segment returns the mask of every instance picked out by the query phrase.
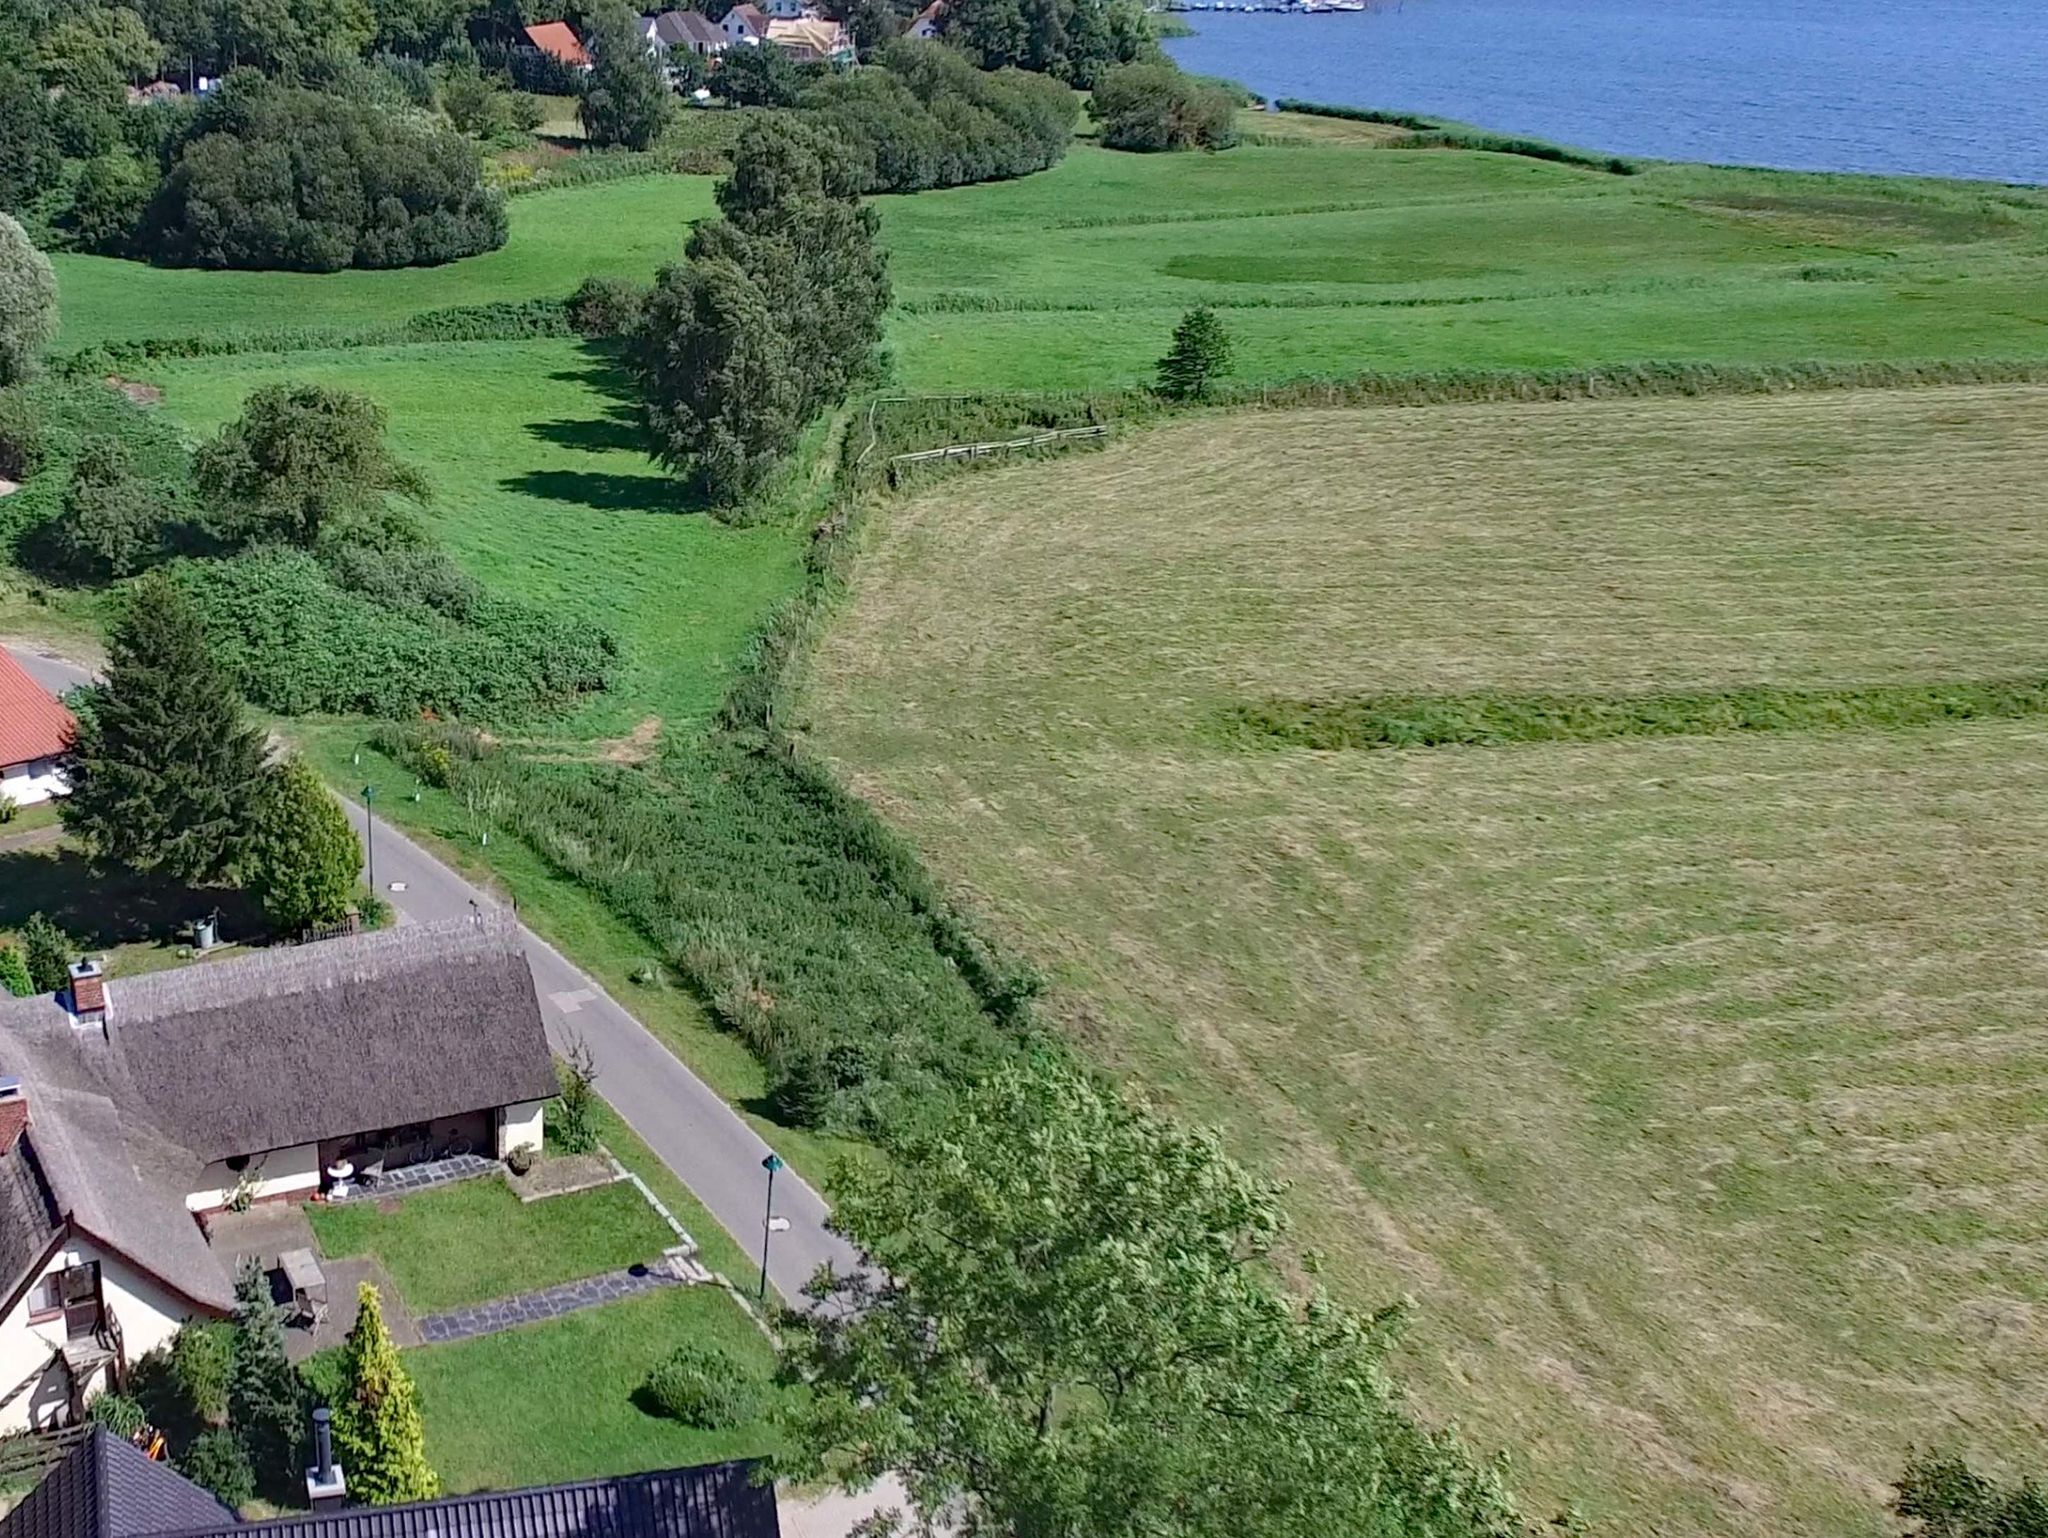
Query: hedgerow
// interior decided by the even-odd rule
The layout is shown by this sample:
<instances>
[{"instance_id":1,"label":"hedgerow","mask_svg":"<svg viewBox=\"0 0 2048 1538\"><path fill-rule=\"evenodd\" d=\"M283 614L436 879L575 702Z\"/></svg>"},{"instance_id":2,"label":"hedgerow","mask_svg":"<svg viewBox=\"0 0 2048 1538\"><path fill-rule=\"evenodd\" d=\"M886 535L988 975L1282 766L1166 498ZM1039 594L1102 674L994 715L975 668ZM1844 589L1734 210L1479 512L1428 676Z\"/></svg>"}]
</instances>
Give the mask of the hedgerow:
<instances>
[{"instance_id":1,"label":"hedgerow","mask_svg":"<svg viewBox=\"0 0 2048 1538\"><path fill-rule=\"evenodd\" d=\"M59 359L54 371L72 377L97 377L137 362L388 345L541 339L573 335L567 300L536 299L521 301L499 301L426 310L387 324L353 328L287 328L251 332L132 338L106 342Z\"/></svg>"},{"instance_id":2,"label":"hedgerow","mask_svg":"<svg viewBox=\"0 0 2048 1538\"><path fill-rule=\"evenodd\" d=\"M1915 727L1974 720L2009 720L2048 715L2048 679L1986 682L1951 681L1827 689L1756 686L1722 691L1616 695L1493 692L1458 695L1392 695L1326 700L1272 700L1230 707L1214 723L1227 739L1254 744L1326 750L1496 746L1534 742L1588 742L1630 737Z\"/></svg>"},{"instance_id":3,"label":"hedgerow","mask_svg":"<svg viewBox=\"0 0 2048 1538\"><path fill-rule=\"evenodd\" d=\"M1640 169L1635 163L1619 156L1601 155L1573 149L1547 141L1489 133L1482 130L1470 129L1411 114L1312 102L1293 98L1278 98L1274 105L1283 112L1389 125L1410 130L1409 134L1389 140L1386 148L1453 148L1514 155L1598 170L1618 175L1635 175Z\"/></svg>"}]
</instances>

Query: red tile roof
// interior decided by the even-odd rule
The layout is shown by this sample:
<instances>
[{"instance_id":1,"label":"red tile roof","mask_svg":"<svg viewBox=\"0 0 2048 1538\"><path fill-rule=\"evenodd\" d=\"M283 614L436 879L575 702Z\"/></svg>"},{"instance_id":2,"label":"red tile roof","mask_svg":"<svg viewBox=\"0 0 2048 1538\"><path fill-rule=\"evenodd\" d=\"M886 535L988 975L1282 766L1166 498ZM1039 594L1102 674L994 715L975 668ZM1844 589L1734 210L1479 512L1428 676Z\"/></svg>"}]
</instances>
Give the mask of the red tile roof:
<instances>
[{"instance_id":1,"label":"red tile roof","mask_svg":"<svg viewBox=\"0 0 2048 1538\"><path fill-rule=\"evenodd\" d=\"M0 768L54 756L64 748L73 726L73 717L33 680L4 650L0 650Z\"/></svg>"},{"instance_id":2,"label":"red tile roof","mask_svg":"<svg viewBox=\"0 0 2048 1538\"><path fill-rule=\"evenodd\" d=\"M567 65L582 67L588 66L592 61L574 31L564 21L540 22L525 28L525 35L536 48L557 58Z\"/></svg>"}]
</instances>

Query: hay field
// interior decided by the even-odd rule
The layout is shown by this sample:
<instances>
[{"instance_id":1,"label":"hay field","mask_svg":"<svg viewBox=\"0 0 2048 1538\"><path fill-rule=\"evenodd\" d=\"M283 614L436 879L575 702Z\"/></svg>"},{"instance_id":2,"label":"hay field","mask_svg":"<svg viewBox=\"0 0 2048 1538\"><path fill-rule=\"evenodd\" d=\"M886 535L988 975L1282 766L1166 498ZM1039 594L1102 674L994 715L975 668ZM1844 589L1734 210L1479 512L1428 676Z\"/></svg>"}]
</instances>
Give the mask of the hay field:
<instances>
[{"instance_id":1,"label":"hay field","mask_svg":"<svg viewBox=\"0 0 2048 1538\"><path fill-rule=\"evenodd\" d=\"M1303 1240L1327 1251L1334 1284L1366 1303L1407 1288L1422 1302L1412 1357L1429 1408L1515 1454L1538 1515L1571 1495L1605 1532L1697 1535L1885 1532L1880 1500L1909 1443L1947 1442L1993 1460L2048 1430L2048 1028L2048 733L2032 724L1329 754L1222 747L1199 726L1215 705L1248 696L1498 687L1579 689L1992 677L2048 665L2048 511L2027 489L2048 445L2048 390L1986 389L1770 399L1212 416L1129 439L1100 454L951 480L877 513L849 607L817 657L804 709L811 738L1055 977L1055 1008L1091 1052L1206 1119L1289 1179Z\"/></svg>"}]
</instances>

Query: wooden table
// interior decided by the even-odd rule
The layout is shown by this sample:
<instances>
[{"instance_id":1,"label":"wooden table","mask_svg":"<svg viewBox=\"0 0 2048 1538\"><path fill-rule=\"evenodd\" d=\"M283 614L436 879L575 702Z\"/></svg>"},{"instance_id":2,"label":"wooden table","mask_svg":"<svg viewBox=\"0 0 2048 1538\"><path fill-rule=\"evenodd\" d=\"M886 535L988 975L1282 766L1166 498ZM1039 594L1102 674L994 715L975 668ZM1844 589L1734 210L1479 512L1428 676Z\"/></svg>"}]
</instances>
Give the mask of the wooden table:
<instances>
[{"instance_id":1,"label":"wooden table","mask_svg":"<svg viewBox=\"0 0 2048 1538\"><path fill-rule=\"evenodd\" d=\"M278 1264L284 1274L293 1299L293 1318L305 1320L314 1329L324 1320L328 1304L326 1279L312 1248L302 1247L281 1253Z\"/></svg>"}]
</instances>

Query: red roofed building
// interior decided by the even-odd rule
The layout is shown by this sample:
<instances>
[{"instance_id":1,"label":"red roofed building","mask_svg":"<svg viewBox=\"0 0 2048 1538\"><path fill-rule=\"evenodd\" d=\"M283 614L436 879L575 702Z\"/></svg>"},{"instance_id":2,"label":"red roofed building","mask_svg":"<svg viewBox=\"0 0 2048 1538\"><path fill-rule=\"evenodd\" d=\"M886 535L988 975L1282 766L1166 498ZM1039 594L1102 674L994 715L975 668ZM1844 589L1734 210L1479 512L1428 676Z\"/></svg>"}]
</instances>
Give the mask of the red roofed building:
<instances>
[{"instance_id":1,"label":"red roofed building","mask_svg":"<svg viewBox=\"0 0 2048 1538\"><path fill-rule=\"evenodd\" d=\"M71 714L37 684L4 650L0 650L0 795L19 805L38 803L68 791L56 762L68 743L74 724Z\"/></svg>"},{"instance_id":2,"label":"red roofed building","mask_svg":"<svg viewBox=\"0 0 2048 1538\"><path fill-rule=\"evenodd\" d=\"M592 62L589 55L573 30L564 21L539 22L523 29L530 45L539 51L553 56L568 66L581 69L589 69Z\"/></svg>"}]
</instances>

